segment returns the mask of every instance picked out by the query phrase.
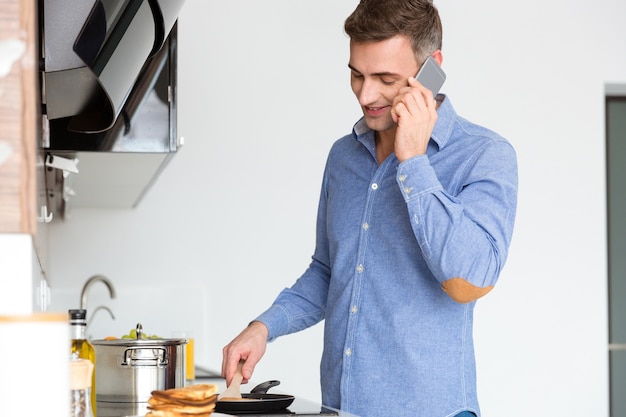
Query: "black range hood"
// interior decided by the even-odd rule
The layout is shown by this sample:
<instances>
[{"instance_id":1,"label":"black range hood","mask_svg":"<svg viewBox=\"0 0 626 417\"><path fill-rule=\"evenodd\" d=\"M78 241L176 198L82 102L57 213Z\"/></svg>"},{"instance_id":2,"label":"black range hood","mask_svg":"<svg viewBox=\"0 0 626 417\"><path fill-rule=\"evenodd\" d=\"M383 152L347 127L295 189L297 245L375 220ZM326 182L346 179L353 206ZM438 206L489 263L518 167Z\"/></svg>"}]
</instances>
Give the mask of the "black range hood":
<instances>
[{"instance_id":1,"label":"black range hood","mask_svg":"<svg viewBox=\"0 0 626 417\"><path fill-rule=\"evenodd\" d=\"M176 127L177 18L184 0L40 0L40 14L42 71L41 84L43 127L42 150L45 161L49 208L64 217L67 207L98 207L123 208L136 206L150 186L180 145ZM60 159L73 162L77 169L61 169Z\"/></svg>"},{"instance_id":2,"label":"black range hood","mask_svg":"<svg viewBox=\"0 0 626 417\"><path fill-rule=\"evenodd\" d=\"M112 127L132 89L147 61L161 50L183 4L183 0L43 0L43 37L44 89L47 117L51 120L70 116L68 127L71 131L91 133L104 131Z\"/></svg>"}]
</instances>

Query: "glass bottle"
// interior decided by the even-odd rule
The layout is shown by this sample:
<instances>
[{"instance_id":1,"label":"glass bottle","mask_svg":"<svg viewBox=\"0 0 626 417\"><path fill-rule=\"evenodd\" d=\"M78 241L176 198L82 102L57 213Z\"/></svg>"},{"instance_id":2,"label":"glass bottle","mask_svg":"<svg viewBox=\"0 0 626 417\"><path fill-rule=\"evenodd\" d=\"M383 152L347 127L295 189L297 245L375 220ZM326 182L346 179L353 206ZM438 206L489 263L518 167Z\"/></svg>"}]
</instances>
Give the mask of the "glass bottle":
<instances>
[{"instance_id":1,"label":"glass bottle","mask_svg":"<svg viewBox=\"0 0 626 417\"><path fill-rule=\"evenodd\" d=\"M89 360L93 365L93 371L91 377L90 399L93 416L95 417L97 413L96 406L96 371L95 373L96 356L94 347L86 338L86 310L82 309L69 309L71 336L71 354L77 354L78 358Z\"/></svg>"}]
</instances>

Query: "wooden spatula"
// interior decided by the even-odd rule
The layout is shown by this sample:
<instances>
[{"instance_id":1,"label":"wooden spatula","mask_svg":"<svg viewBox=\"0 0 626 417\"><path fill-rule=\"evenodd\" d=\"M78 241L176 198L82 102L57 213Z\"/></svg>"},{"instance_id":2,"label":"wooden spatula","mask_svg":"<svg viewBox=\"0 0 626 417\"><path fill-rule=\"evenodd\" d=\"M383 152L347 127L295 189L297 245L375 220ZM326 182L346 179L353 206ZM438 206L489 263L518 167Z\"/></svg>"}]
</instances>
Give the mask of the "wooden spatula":
<instances>
[{"instance_id":1,"label":"wooden spatula","mask_svg":"<svg viewBox=\"0 0 626 417\"><path fill-rule=\"evenodd\" d=\"M242 368L244 361L239 361L236 372L230 384L224 392L220 396L219 394L218 400L224 398L236 398L241 399L242 397L240 390L240 386L243 379L242 372Z\"/></svg>"}]
</instances>

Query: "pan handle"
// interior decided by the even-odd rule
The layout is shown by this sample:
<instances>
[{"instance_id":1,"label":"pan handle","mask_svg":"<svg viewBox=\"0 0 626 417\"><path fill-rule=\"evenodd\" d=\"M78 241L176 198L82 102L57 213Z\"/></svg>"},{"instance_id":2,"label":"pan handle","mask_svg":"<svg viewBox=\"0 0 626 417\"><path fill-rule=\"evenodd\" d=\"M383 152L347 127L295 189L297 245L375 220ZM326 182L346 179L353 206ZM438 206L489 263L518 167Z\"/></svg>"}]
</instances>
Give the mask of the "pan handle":
<instances>
[{"instance_id":1,"label":"pan handle","mask_svg":"<svg viewBox=\"0 0 626 417\"><path fill-rule=\"evenodd\" d=\"M259 384L253 388L250 392L250 393L259 394L266 394L269 389L280 384L280 381L276 380L270 380Z\"/></svg>"}]
</instances>

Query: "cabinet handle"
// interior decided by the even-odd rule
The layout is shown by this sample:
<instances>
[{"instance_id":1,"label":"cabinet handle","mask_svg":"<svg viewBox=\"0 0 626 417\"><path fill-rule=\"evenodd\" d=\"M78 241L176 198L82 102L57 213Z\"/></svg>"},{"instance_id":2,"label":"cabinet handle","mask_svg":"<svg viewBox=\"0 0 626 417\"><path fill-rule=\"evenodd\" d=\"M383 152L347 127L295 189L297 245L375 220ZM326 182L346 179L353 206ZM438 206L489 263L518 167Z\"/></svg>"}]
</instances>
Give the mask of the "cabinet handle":
<instances>
[{"instance_id":1,"label":"cabinet handle","mask_svg":"<svg viewBox=\"0 0 626 417\"><path fill-rule=\"evenodd\" d=\"M42 205L40 209L40 216L37 217L37 221L41 223L49 223L51 222L53 218L53 214L52 212L48 213L48 210L46 205Z\"/></svg>"}]
</instances>

